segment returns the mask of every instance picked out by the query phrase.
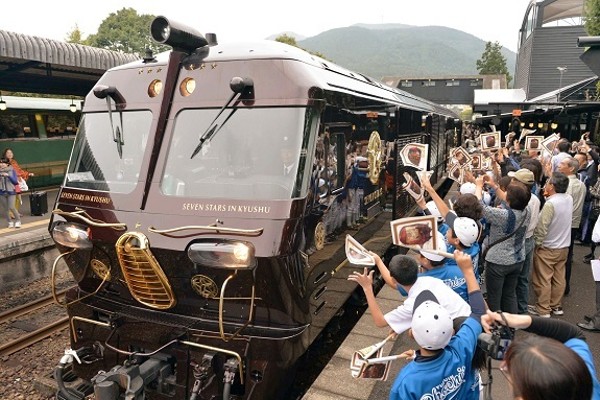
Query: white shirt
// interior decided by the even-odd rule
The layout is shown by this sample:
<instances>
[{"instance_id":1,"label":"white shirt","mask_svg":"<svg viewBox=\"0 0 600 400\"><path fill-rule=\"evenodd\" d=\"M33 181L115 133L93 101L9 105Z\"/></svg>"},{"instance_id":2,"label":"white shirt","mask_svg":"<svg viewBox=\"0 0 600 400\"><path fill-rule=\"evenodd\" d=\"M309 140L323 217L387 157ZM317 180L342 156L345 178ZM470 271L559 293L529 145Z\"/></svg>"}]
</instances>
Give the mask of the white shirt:
<instances>
[{"instance_id":1,"label":"white shirt","mask_svg":"<svg viewBox=\"0 0 600 400\"><path fill-rule=\"evenodd\" d=\"M593 229L592 236L591 240L596 243L599 243L600 241L600 219L599 217L595 224Z\"/></svg>"},{"instance_id":2,"label":"white shirt","mask_svg":"<svg viewBox=\"0 0 600 400\"><path fill-rule=\"evenodd\" d=\"M529 212L530 219L525 236L526 239L531 238L538 223L541 203L539 199L536 195L532 193L530 200L527 206L528 214Z\"/></svg>"},{"instance_id":3,"label":"white shirt","mask_svg":"<svg viewBox=\"0 0 600 400\"><path fill-rule=\"evenodd\" d=\"M435 295L439 302L449 313L453 319L459 317L467 317L471 315L471 306L466 302L453 290L449 287L440 279L424 276L426 277L418 277L415 283L408 292L408 296L400 306L384 315L384 317L389 326L398 334L402 333L411 327L413 307L418 294L425 290L429 290Z\"/></svg>"}]
</instances>

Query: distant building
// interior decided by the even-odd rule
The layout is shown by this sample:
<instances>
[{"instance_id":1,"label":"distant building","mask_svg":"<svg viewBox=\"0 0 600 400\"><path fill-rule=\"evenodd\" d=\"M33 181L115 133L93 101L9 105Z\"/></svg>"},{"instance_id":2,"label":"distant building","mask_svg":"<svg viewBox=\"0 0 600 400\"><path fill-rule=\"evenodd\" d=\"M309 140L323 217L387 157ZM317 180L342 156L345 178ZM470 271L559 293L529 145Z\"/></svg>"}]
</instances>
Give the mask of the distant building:
<instances>
[{"instance_id":1,"label":"distant building","mask_svg":"<svg viewBox=\"0 0 600 400\"><path fill-rule=\"evenodd\" d=\"M587 36L583 24L583 10L584 0L548 0L540 1L532 0L525 13L519 35L519 44L514 82L514 88L523 88L528 100L585 80L595 75L579 58L585 49L577 45L578 37ZM561 101L571 100L562 95L560 95ZM581 95L576 91L573 95Z\"/></svg>"},{"instance_id":2,"label":"distant building","mask_svg":"<svg viewBox=\"0 0 600 400\"><path fill-rule=\"evenodd\" d=\"M503 114L512 112L515 108L515 104L522 104L525 100L525 93L523 89L497 89L487 90L479 89L474 91L473 113L482 116Z\"/></svg>"},{"instance_id":3,"label":"distant building","mask_svg":"<svg viewBox=\"0 0 600 400\"><path fill-rule=\"evenodd\" d=\"M382 82L388 85L429 100L447 106L471 107L474 103L474 90L483 89L507 89L506 75L467 75L465 76L431 77L383 77Z\"/></svg>"}]
</instances>

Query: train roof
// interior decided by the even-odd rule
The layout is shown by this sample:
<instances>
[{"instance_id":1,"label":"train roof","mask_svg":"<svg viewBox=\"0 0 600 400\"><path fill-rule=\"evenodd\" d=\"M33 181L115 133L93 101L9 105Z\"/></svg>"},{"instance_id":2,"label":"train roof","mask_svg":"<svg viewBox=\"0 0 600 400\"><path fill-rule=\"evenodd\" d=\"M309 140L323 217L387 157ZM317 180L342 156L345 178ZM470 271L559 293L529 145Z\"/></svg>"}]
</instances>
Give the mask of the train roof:
<instances>
[{"instance_id":1,"label":"train roof","mask_svg":"<svg viewBox=\"0 0 600 400\"><path fill-rule=\"evenodd\" d=\"M326 90L351 94L355 96L371 98L381 101L400 105L406 108L445 115L454 118L459 118L454 112L435 103L399 89L388 86L378 80L362 74L349 70L330 61L309 53L297 47L270 40L263 41L226 43L209 47L208 55L202 58L202 63L209 63L226 61L261 60L273 59L298 61L310 68L310 73L314 79L314 84ZM139 60L111 69L117 70L148 67L148 63L143 60ZM156 55L156 65L166 65L171 51L167 51Z\"/></svg>"}]
</instances>

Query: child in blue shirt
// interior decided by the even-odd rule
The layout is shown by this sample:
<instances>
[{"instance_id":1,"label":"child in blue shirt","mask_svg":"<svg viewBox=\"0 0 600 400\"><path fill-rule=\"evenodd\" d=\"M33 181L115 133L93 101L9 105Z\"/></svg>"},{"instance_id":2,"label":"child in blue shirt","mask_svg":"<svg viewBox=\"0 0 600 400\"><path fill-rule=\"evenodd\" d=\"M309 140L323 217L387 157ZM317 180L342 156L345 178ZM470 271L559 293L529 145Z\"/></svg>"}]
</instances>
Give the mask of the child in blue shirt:
<instances>
[{"instance_id":1,"label":"child in blue shirt","mask_svg":"<svg viewBox=\"0 0 600 400\"><path fill-rule=\"evenodd\" d=\"M390 394L389 400L405 400L429 398L433 399L444 398L474 400L479 399L480 393L472 361L477 345L477 339L482 330L480 319L486 308L479 286L474 274L470 256L456 250L455 258L466 279L472 313L461 326L458 333L454 335L452 320L447 310L438 304L434 295L428 291L423 291L415 300L411 325L409 333L421 348L417 350L415 359L404 367L394 382Z\"/></svg>"}]
</instances>

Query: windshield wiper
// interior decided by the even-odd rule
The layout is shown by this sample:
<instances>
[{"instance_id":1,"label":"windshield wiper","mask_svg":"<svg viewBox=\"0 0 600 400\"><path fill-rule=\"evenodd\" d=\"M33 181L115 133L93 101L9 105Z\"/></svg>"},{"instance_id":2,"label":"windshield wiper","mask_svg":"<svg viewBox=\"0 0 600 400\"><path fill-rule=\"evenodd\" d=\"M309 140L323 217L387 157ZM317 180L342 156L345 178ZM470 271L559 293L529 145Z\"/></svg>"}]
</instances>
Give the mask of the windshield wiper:
<instances>
[{"instance_id":1,"label":"windshield wiper","mask_svg":"<svg viewBox=\"0 0 600 400\"><path fill-rule=\"evenodd\" d=\"M98 98L105 98L110 121L113 140L117 145L117 149L120 159L122 158L124 142L122 129L123 121L122 111L125 107L126 103L124 98L120 92L115 87L111 86L97 85L93 90L94 95ZM110 100L111 98L115 101L116 107L119 111L120 123L115 129L114 125Z\"/></svg>"},{"instance_id":2,"label":"windshield wiper","mask_svg":"<svg viewBox=\"0 0 600 400\"><path fill-rule=\"evenodd\" d=\"M220 110L204 133L200 136L198 144L192 153L190 158L193 159L200 151L205 143L211 139L227 122L237 110L237 107L240 101L252 99L254 95L253 86L253 82L251 78L246 78L234 77L230 82L230 89L234 92L225 105ZM215 122L236 97L237 95L238 97L233 104L233 108L223 122L220 127Z\"/></svg>"}]
</instances>

